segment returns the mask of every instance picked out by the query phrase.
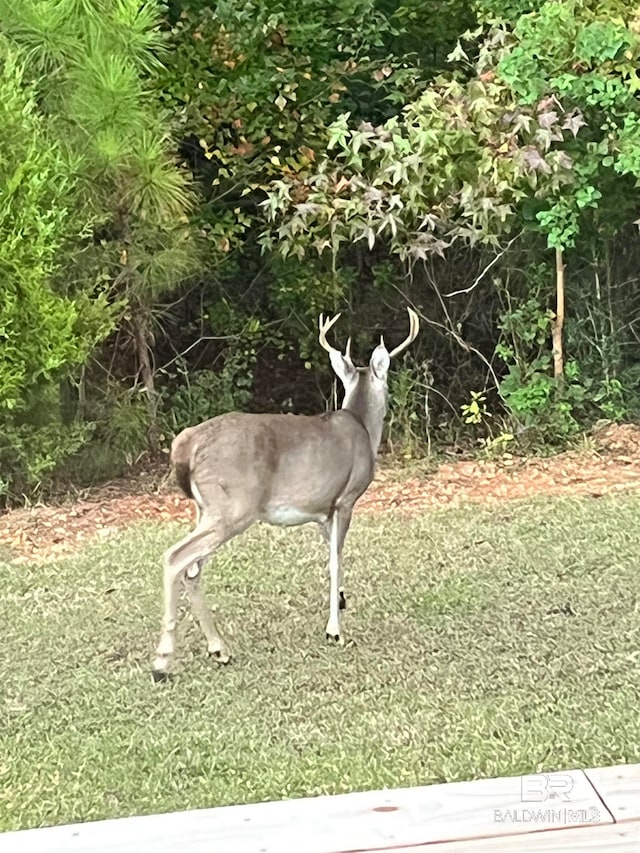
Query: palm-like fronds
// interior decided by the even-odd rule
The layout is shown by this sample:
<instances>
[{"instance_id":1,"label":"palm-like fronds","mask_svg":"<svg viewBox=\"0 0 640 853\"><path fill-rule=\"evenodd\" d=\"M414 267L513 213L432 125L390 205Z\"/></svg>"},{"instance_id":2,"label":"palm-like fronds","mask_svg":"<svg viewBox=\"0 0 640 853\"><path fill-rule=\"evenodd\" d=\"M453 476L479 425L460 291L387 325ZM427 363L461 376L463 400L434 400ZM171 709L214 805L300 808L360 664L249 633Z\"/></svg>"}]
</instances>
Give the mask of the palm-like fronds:
<instances>
[{"instance_id":1,"label":"palm-like fronds","mask_svg":"<svg viewBox=\"0 0 640 853\"><path fill-rule=\"evenodd\" d=\"M116 127L106 126L94 134L90 141L90 148L93 155L94 165L99 173L109 176L115 177L127 158L131 142L131 136L122 134Z\"/></svg>"},{"instance_id":2,"label":"palm-like fronds","mask_svg":"<svg viewBox=\"0 0 640 853\"><path fill-rule=\"evenodd\" d=\"M128 200L131 211L146 221L161 223L181 218L189 207L188 178L168 156L166 141L158 132L144 130L136 140L136 150L132 152L130 160L132 176L136 176L132 182Z\"/></svg>"},{"instance_id":3,"label":"palm-like fronds","mask_svg":"<svg viewBox=\"0 0 640 853\"><path fill-rule=\"evenodd\" d=\"M138 258L138 278L136 286L137 295L143 295L147 301L153 301L168 291L176 288L176 284L191 276L198 269L198 258L188 228L173 228L163 233L155 232L154 239L147 244L144 251Z\"/></svg>"},{"instance_id":4,"label":"palm-like fronds","mask_svg":"<svg viewBox=\"0 0 640 853\"><path fill-rule=\"evenodd\" d=\"M140 0L115 0L112 5L112 16L119 39L119 45L123 53L131 59L139 68L148 73L162 66L159 57L166 51L166 37L159 28L161 21L160 6L154 2L140 2Z\"/></svg>"},{"instance_id":5,"label":"palm-like fronds","mask_svg":"<svg viewBox=\"0 0 640 853\"><path fill-rule=\"evenodd\" d=\"M70 90L69 105L70 114L74 121L90 135L108 130L130 137L131 132L140 121L142 94L142 86L135 66L117 53L105 53L95 50L83 56L69 75Z\"/></svg>"},{"instance_id":6,"label":"palm-like fronds","mask_svg":"<svg viewBox=\"0 0 640 853\"><path fill-rule=\"evenodd\" d=\"M67 5L70 0L29 0L29 2L15 2L15 0L0 0L0 19L5 34L24 51L29 63L34 65L40 73L49 73L59 65L69 53L73 46L74 38L67 25L69 20Z\"/></svg>"}]
</instances>

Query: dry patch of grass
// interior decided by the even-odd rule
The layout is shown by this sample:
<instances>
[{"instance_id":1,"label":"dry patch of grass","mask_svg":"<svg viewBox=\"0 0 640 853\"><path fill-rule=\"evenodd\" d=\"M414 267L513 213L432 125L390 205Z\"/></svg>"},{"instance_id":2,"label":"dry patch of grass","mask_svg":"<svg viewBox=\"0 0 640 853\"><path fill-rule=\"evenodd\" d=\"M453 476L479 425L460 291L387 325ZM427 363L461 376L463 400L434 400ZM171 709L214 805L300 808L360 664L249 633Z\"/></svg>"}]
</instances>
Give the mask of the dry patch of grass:
<instances>
[{"instance_id":1,"label":"dry patch of grass","mask_svg":"<svg viewBox=\"0 0 640 853\"><path fill-rule=\"evenodd\" d=\"M181 534L178 526L141 525L63 561L37 567L0 563L0 623L4 628L0 671L0 829L344 791L640 761L640 582L640 497L610 496L595 500L561 498L432 512L410 520L398 515L356 520L346 546L347 635L353 642L341 649L323 644L326 609L325 549L314 530L255 529L226 547L205 570L206 589L235 652L234 664L221 670L206 659L202 638L189 618L182 619L174 682L154 686L148 665L160 624L160 553Z\"/></svg>"}]
</instances>

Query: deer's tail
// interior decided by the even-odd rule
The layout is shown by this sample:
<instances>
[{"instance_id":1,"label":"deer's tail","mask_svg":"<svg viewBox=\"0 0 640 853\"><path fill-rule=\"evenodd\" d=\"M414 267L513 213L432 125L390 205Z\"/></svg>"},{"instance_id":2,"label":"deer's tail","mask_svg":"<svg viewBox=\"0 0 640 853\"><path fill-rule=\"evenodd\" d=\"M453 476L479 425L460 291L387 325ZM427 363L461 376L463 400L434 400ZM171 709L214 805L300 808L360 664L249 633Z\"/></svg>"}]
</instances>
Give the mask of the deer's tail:
<instances>
[{"instance_id":1,"label":"deer's tail","mask_svg":"<svg viewBox=\"0 0 640 853\"><path fill-rule=\"evenodd\" d=\"M171 449L171 461L173 468L175 478L180 488L188 498L194 499L191 481L191 443L185 435L186 430L174 439Z\"/></svg>"},{"instance_id":2,"label":"deer's tail","mask_svg":"<svg viewBox=\"0 0 640 853\"><path fill-rule=\"evenodd\" d=\"M174 465L174 474L177 482L180 488L188 498L193 499L194 497L191 487L190 468L188 463L181 462Z\"/></svg>"}]
</instances>

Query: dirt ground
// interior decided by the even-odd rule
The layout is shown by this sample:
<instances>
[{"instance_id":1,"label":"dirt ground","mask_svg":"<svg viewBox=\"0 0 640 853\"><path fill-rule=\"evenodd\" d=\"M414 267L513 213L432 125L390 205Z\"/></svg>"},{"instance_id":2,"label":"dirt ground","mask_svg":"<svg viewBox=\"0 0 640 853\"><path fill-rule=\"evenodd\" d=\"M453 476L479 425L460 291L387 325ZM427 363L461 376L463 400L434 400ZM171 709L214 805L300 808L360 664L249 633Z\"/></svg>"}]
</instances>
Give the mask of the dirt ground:
<instances>
[{"instance_id":1,"label":"dirt ground","mask_svg":"<svg viewBox=\"0 0 640 853\"><path fill-rule=\"evenodd\" d=\"M432 473L417 473L399 479L396 471L381 466L374 482L357 505L356 513L371 514L396 510L415 515L428 508L454 505L467 502L501 501L543 495L587 495L598 497L613 492L640 489L640 425L610 425L596 431L582 451L565 452L549 458L520 458L506 454L498 459L481 459L444 461ZM178 494L173 483L160 471L108 483L80 494L76 500L9 511L0 515L0 558L10 558L18 562L40 562L72 552L92 540L106 536L134 522L167 520L192 521L194 516L192 503Z\"/></svg>"}]
</instances>

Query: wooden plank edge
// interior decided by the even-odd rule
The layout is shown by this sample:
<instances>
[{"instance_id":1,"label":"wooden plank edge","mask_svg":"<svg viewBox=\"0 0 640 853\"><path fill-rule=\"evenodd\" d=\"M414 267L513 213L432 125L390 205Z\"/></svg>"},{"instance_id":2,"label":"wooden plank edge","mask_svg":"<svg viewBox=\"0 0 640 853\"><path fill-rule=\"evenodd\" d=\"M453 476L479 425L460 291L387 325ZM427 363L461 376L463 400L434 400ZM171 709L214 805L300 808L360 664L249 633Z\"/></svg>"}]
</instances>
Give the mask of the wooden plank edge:
<instances>
[{"instance_id":1,"label":"wooden plank edge","mask_svg":"<svg viewBox=\"0 0 640 853\"><path fill-rule=\"evenodd\" d=\"M640 820L640 763L635 763L596 768L588 768L583 771L586 777L601 801L616 823L623 823Z\"/></svg>"}]
</instances>

